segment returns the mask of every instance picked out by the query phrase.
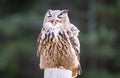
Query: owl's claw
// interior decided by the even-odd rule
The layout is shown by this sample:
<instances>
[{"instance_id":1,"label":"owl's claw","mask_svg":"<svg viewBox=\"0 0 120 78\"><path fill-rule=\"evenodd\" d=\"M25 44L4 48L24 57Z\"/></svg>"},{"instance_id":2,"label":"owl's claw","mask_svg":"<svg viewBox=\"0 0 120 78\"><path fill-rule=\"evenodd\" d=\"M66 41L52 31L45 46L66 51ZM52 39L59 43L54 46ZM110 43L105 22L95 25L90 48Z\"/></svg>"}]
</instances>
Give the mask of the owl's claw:
<instances>
[{"instance_id":1,"label":"owl's claw","mask_svg":"<svg viewBox=\"0 0 120 78\"><path fill-rule=\"evenodd\" d=\"M64 69L64 67L62 66L58 67L61 69Z\"/></svg>"}]
</instances>

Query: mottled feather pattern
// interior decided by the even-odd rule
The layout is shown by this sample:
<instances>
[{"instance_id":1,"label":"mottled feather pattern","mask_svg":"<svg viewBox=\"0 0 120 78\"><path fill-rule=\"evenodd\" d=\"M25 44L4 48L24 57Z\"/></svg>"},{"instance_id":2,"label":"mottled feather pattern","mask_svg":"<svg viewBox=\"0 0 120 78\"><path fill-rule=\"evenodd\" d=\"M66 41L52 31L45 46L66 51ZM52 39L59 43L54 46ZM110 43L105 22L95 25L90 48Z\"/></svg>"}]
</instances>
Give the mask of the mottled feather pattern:
<instances>
[{"instance_id":1,"label":"mottled feather pattern","mask_svg":"<svg viewBox=\"0 0 120 78\"><path fill-rule=\"evenodd\" d=\"M77 68L79 69L78 66L79 65L77 59L74 61L72 60L76 58L76 54L78 59L79 59L80 47L78 43L79 43L79 41L80 40L77 40L78 42L76 42L77 37L76 35L75 37L71 35L74 34L70 31L68 31L72 29L66 30L68 29L65 29L60 31L57 37L58 38L58 42L55 38L54 32L51 33L50 31L51 29L42 28L41 33L38 39L38 43L39 45L38 50L41 56L39 57L41 57L40 61L41 61L40 67L43 69L48 68L52 68L62 66L66 68L67 69ZM45 59L44 60L44 61L41 60ZM76 63L77 61L77 65ZM67 33L68 32L70 33ZM42 64L44 65L41 65Z\"/></svg>"}]
</instances>

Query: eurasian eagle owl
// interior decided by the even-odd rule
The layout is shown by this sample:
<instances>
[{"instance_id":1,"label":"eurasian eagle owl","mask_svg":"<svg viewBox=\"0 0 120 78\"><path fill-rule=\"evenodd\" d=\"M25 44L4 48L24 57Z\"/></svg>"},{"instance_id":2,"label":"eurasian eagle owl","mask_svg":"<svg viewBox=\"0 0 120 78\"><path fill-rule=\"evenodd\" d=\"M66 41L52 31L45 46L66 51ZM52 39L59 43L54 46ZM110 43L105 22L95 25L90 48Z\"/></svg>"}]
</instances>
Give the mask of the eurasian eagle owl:
<instances>
[{"instance_id":1,"label":"eurasian eagle owl","mask_svg":"<svg viewBox=\"0 0 120 78\"><path fill-rule=\"evenodd\" d=\"M77 73L81 74L82 71L81 68L79 54L80 56L80 44L78 39L79 31L77 27L70 23L68 15L68 10L48 10L44 18L43 27L41 30L41 32L38 38L38 49L37 53L40 57L40 67L41 69L61 67L61 66L64 67L64 68L72 71L72 76L75 77L79 74Z\"/></svg>"}]
</instances>

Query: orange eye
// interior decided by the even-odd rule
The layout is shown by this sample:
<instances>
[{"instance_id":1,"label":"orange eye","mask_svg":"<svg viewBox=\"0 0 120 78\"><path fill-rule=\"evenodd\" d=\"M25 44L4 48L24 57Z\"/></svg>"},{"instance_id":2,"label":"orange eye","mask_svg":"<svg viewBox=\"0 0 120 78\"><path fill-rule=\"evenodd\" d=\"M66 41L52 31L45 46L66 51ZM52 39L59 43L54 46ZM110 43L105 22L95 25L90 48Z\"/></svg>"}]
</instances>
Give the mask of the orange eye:
<instances>
[{"instance_id":1,"label":"orange eye","mask_svg":"<svg viewBox=\"0 0 120 78\"><path fill-rule=\"evenodd\" d=\"M64 13L60 13L58 16L58 18L62 18L62 14Z\"/></svg>"},{"instance_id":2,"label":"orange eye","mask_svg":"<svg viewBox=\"0 0 120 78\"><path fill-rule=\"evenodd\" d=\"M60 16L58 16L58 18L63 18Z\"/></svg>"}]
</instances>

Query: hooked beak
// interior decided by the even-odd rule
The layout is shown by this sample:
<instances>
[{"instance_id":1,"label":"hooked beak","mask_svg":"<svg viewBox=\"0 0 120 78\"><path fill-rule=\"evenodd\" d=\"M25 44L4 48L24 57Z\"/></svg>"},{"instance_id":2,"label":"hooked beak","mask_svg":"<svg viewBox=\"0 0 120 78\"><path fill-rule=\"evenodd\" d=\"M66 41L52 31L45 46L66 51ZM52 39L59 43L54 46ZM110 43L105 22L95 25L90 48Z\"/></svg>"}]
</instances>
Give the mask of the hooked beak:
<instances>
[{"instance_id":1,"label":"hooked beak","mask_svg":"<svg viewBox=\"0 0 120 78\"><path fill-rule=\"evenodd\" d=\"M61 23L61 21L53 19L49 21L53 24L51 25L55 26L57 24Z\"/></svg>"}]
</instances>

